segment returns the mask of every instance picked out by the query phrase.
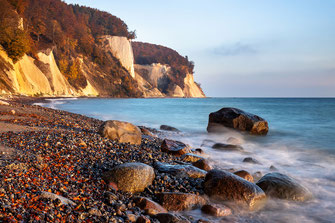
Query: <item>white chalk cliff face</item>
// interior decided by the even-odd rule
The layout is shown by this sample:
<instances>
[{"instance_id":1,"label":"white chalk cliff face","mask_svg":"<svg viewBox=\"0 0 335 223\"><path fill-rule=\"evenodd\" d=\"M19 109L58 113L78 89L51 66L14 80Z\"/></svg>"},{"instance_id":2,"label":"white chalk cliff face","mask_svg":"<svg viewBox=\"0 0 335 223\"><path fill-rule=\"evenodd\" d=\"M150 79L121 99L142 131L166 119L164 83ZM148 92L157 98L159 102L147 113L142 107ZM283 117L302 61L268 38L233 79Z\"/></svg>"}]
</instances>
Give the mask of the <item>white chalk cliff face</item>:
<instances>
[{"instance_id":1,"label":"white chalk cliff face","mask_svg":"<svg viewBox=\"0 0 335 223\"><path fill-rule=\"evenodd\" d=\"M26 55L23 56L19 61L14 64L0 45L0 64L2 67L0 71L0 94L17 94L33 96L62 96L66 97L87 96L110 95L113 89L107 87L111 85L103 85L110 74L98 72L95 68L97 65L92 62L86 64L83 59L79 57L81 64L81 72L86 80L86 86L82 88L72 86L64 75L60 71L56 63L52 50L47 50L38 53L38 60ZM185 78L178 83L184 83L179 86L171 81L172 74L170 66L157 63L149 65L144 65L134 64L134 58L131 43L126 37L112 36L102 36L100 39L103 49L119 59L120 63L137 83L137 89L141 92L143 97L206 97L200 88L194 81L193 74L186 74ZM114 85L122 85L121 78L118 83L114 83Z\"/></svg>"},{"instance_id":2,"label":"white chalk cliff face","mask_svg":"<svg viewBox=\"0 0 335 223\"><path fill-rule=\"evenodd\" d=\"M184 89L183 91L185 95L185 97L194 97L201 98L206 97L201 88L196 84L194 80L194 76L191 74L186 74L186 77L184 79Z\"/></svg>"},{"instance_id":3,"label":"white chalk cliff face","mask_svg":"<svg viewBox=\"0 0 335 223\"><path fill-rule=\"evenodd\" d=\"M132 42L125 37L115 36L106 35L100 37L100 41L104 50L108 52L110 52L117 58L118 58L124 68L126 68L132 77L135 78L134 65L134 58L131 43Z\"/></svg>"},{"instance_id":4,"label":"white chalk cliff face","mask_svg":"<svg viewBox=\"0 0 335 223\"><path fill-rule=\"evenodd\" d=\"M171 67L167 65L163 65L158 63L155 63L150 65L143 65L135 64L135 72L149 83L151 87L157 88L162 91L162 89L166 89L166 96L171 97L196 97L201 98L205 97L205 95L199 86L194 82L194 78L192 74L187 74L183 81L184 83L184 87L179 86L175 84L169 87L167 86L171 84L166 80L171 74Z\"/></svg>"},{"instance_id":5,"label":"white chalk cliff face","mask_svg":"<svg viewBox=\"0 0 335 223\"><path fill-rule=\"evenodd\" d=\"M14 64L5 51L0 47L0 58L6 65L6 69L2 70L2 75L6 75L10 81L9 85L10 85L14 94L19 94L31 96L62 96L66 97L81 96L85 96L90 95L95 96L99 93L87 82L85 89L74 89L68 82L64 76L59 70L54 58L53 52L50 50L38 53L39 60L36 60L31 57L24 55L18 62ZM1 93L6 94L10 93L3 90Z\"/></svg>"}]
</instances>

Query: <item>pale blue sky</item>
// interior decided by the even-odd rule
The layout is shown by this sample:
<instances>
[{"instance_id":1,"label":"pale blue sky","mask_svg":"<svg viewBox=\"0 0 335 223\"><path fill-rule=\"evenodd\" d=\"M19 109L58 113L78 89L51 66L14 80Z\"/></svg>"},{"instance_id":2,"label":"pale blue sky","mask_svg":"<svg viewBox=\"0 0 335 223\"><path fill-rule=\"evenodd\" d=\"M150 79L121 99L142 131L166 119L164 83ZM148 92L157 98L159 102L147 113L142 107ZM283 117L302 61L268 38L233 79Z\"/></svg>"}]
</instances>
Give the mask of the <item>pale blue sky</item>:
<instances>
[{"instance_id":1,"label":"pale blue sky","mask_svg":"<svg viewBox=\"0 0 335 223\"><path fill-rule=\"evenodd\" d=\"M138 41L148 42L167 46L177 50L181 55L186 55L195 62L195 80L200 83L207 96L238 97L301 97L335 96L335 0L215 0L171 0L167 1L151 0L121 0L117 1L97 0L66 0L67 3L75 3L88 6L109 12L125 21L130 30L136 30Z\"/></svg>"}]
</instances>

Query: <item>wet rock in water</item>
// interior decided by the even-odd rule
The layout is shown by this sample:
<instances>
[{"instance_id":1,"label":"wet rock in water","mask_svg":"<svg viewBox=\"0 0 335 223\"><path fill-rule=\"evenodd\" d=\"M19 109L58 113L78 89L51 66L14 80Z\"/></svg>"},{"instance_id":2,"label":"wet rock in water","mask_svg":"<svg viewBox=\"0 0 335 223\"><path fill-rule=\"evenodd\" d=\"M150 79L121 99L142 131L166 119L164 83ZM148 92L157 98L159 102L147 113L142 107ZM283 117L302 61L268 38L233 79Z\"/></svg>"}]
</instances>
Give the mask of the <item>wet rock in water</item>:
<instances>
[{"instance_id":1,"label":"wet rock in water","mask_svg":"<svg viewBox=\"0 0 335 223\"><path fill-rule=\"evenodd\" d=\"M191 223L191 222L182 216L176 215L177 214L167 213L162 213L155 215L155 218L161 223Z\"/></svg>"},{"instance_id":2,"label":"wet rock in water","mask_svg":"<svg viewBox=\"0 0 335 223\"><path fill-rule=\"evenodd\" d=\"M241 139L239 139L234 137L230 137L227 139L227 143L231 144L240 145L244 143L245 142Z\"/></svg>"},{"instance_id":3,"label":"wet rock in water","mask_svg":"<svg viewBox=\"0 0 335 223\"><path fill-rule=\"evenodd\" d=\"M272 171L277 171L278 169L274 166L272 165L268 168Z\"/></svg>"},{"instance_id":4,"label":"wet rock in water","mask_svg":"<svg viewBox=\"0 0 335 223\"><path fill-rule=\"evenodd\" d=\"M154 164L154 168L158 170L160 172L166 173L179 177L186 177L197 178L201 178L206 176L207 172L203 170L198 168L191 165L173 165L160 162L156 161Z\"/></svg>"},{"instance_id":5,"label":"wet rock in water","mask_svg":"<svg viewBox=\"0 0 335 223\"><path fill-rule=\"evenodd\" d=\"M220 201L229 201L241 206L246 207L251 210L257 210L263 207L266 200L266 196L260 187L233 174L226 171L221 171L216 169L208 172L204 181L204 190L207 195L211 198Z\"/></svg>"},{"instance_id":6,"label":"wet rock in water","mask_svg":"<svg viewBox=\"0 0 335 223\"><path fill-rule=\"evenodd\" d=\"M180 156L187 153L190 153L190 149L189 146L181 142L167 139L164 139L161 145L161 150L164 152L175 155Z\"/></svg>"},{"instance_id":7,"label":"wet rock in water","mask_svg":"<svg viewBox=\"0 0 335 223\"><path fill-rule=\"evenodd\" d=\"M184 162L195 162L201 159L204 159L204 157L194 154L191 153L187 153L181 156L181 160Z\"/></svg>"},{"instance_id":8,"label":"wet rock in water","mask_svg":"<svg viewBox=\"0 0 335 223\"><path fill-rule=\"evenodd\" d=\"M104 180L109 183L115 183L118 189L125 192L129 192L133 193L138 192L142 192L147 186L151 185L155 177L154 169L150 166L143 163L126 163L115 167L111 170L107 172L102 176Z\"/></svg>"},{"instance_id":9,"label":"wet rock in water","mask_svg":"<svg viewBox=\"0 0 335 223\"><path fill-rule=\"evenodd\" d=\"M263 189L267 196L282 199L284 199L296 201L304 201L308 200L312 198L312 195L310 191L299 183L299 182L292 178L286 175L280 173L274 172L276 173L271 173L267 174L260 179L257 183L258 186Z\"/></svg>"},{"instance_id":10,"label":"wet rock in water","mask_svg":"<svg viewBox=\"0 0 335 223\"><path fill-rule=\"evenodd\" d=\"M136 206L145 211L147 211L149 210L151 214L166 213L167 213L167 210L159 204L147 198L143 197L137 197L133 199L133 200Z\"/></svg>"},{"instance_id":11,"label":"wet rock in water","mask_svg":"<svg viewBox=\"0 0 335 223\"><path fill-rule=\"evenodd\" d=\"M160 130L162 130L169 131L180 132L180 130L174 127L167 125L162 125L160 126Z\"/></svg>"},{"instance_id":12,"label":"wet rock in water","mask_svg":"<svg viewBox=\"0 0 335 223\"><path fill-rule=\"evenodd\" d=\"M142 134L147 135L153 137L154 137L154 133L153 135L149 130L144 127L141 126L139 127L142 133Z\"/></svg>"},{"instance_id":13,"label":"wet rock in water","mask_svg":"<svg viewBox=\"0 0 335 223\"><path fill-rule=\"evenodd\" d=\"M165 193L161 193L157 194L157 197L162 206L168 210L169 211L179 211L190 210L203 205L207 203L206 199L200 196L195 194L181 193L167 192L163 192Z\"/></svg>"},{"instance_id":14,"label":"wet rock in water","mask_svg":"<svg viewBox=\"0 0 335 223\"><path fill-rule=\"evenodd\" d=\"M148 220L148 218L144 216L141 216L137 218L136 223L150 223L151 222L149 218Z\"/></svg>"},{"instance_id":15,"label":"wet rock in water","mask_svg":"<svg viewBox=\"0 0 335 223\"><path fill-rule=\"evenodd\" d=\"M56 200L58 199L62 204L66 205L70 205L75 206L76 204L76 203L69 199L59 195L49 192L47 192L43 191L39 197L42 198L50 199L52 200Z\"/></svg>"},{"instance_id":16,"label":"wet rock in water","mask_svg":"<svg viewBox=\"0 0 335 223\"><path fill-rule=\"evenodd\" d=\"M243 147L242 147L238 145L228 144L221 143L217 143L213 145L212 148L217 149L219 149L225 151L237 151L239 152L243 151Z\"/></svg>"},{"instance_id":17,"label":"wet rock in water","mask_svg":"<svg viewBox=\"0 0 335 223\"><path fill-rule=\"evenodd\" d=\"M254 183L254 180L252 175L248 172L244 170L242 170L234 172L234 174L252 183Z\"/></svg>"},{"instance_id":18,"label":"wet rock in water","mask_svg":"<svg viewBox=\"0 0 335 223\"><path fill-rule=\"evenodd\" d=\"M210 147L217 142L213 141L215 140L206 139L204 140L203 140L201 145L199 146L204 147L205 146L206 147Z\"/></svg>"},{"instance_id":19,"label":"wet rock in water","mask_svg":"<svg viewBox=\"0 0 335 223\"><path fill-rule=\"evenodd\" d=\"M114 120L110 120L105 122L101 125L99 130L99 134L103 136L120 143L141 144L142 134L140 129L136 126L130 123Z\"/></svg>"},{"instance_id":20,"label":"wet rock in water","mask_svg":"<svg viewBox=\"0 0 335 223\"><path fill-rule=\"evenodd\" d=\"M198 168L206 171L211 171L209 170L213 169L208 160L206 159L203 159L199 160L195 162L192 163L192 165Z\"/></svg>"},{"instance_id":21,"label":"wet rock in water","mask_svg":"<svg viewBox=\"0 0 335 223\"><path fill-rule=\"evenodd\" d=\"M255 164L261 164L259 161L251 157L247 157L243 159L243 163L244 162Z\"/></svg>"},{"instance_id":22,"label":"wet rock in water","mask_svg":"<svg viewBox=\"0 0 335 223\"><path fill-rule=\"evenodd\" d=\"M191 151L193 154L200 155L205 155L205 152L202 150L204 149L198 148L194 149L191 149Z\"/></svg>"},{"instance_id":23,"label":"wet rock in water","mask_svg":"<svg viewBox=\"0 0 335 223\"><path fill-rule=\"evenodd\" d=\"M268 125L267 121L260 117L254 114L248 113L236 108L223 108L215 112L209 114L209 120L207 130L209 132L220 132L221 129L225 127L232 128L237 130L249 132L249 133L259 135L266 135L268 132Z\"/></svg>"},{"instance_id":24,"label":"wet rock in water","mask_svg":"<svg viewBox=\"0 0 335 223\"><path fill-rule=\"evenodd\" d=\"M227 216L232 214L232 213L231 209L223 205L213 204L206 204L208 205L204 205L201 209L203 213L214 216L219 217Z\"/></svg>"}]
</instances>

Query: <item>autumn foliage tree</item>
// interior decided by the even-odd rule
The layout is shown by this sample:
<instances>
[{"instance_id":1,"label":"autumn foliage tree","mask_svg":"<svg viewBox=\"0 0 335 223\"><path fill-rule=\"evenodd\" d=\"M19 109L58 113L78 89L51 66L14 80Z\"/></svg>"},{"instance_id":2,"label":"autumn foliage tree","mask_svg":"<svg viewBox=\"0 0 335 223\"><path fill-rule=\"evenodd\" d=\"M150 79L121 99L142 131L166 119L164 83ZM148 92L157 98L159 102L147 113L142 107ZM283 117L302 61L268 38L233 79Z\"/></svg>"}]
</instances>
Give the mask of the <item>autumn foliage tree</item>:
<instances>
[{"instance_id":1,"label":"autumn foliage tree","mask_svg":"<svg viewBox=\"0 0 335 223\"><path fill-rule=\"evenodd\" d=\"M14 63L22 57L26 53L30 50L30 39L27 32L20 26L20 19L18 13L14 11L15 7L5 0L0 0L0 45L4 48L8 55L13 61Z\"/></svg>"}]
</instances>

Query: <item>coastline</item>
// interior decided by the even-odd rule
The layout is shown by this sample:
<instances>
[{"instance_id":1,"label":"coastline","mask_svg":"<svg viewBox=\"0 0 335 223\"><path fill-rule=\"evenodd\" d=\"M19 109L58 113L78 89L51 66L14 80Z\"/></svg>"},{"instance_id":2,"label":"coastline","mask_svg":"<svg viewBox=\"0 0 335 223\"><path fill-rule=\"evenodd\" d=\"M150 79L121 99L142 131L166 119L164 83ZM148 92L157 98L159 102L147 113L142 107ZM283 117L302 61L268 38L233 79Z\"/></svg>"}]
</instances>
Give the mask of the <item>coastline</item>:
<instances>
[{"instance_id":1,"label":"coastline","mask_svg":"<svg viewBox=\"0 0 335 223\"><path fill-rule=\"evenodd\" d=\"M188 143L193 148L202 148L202 156L213 168L236 174L242 170L244 180L251 176L255 182L268 173L279 172L291 176L307 187L316 196L313 200L302 203L282 199L276 200L269 198L265 208L258 212L243 211L224 201L233 214L225 217L215 217L202 213L200 204L188 207L180 212L168 212L180 220L187 218L185 222L218 222L272 221L276 219L284 219L287 214L294 216L298 219L317 218L329 219L322 214L318 215L312 211L319 210L318 201L324 207L332 202L333 190L318 192L332 184L332 158L312 151L295 149L291 147L278 148L276 144L272 147L252 141L248 138L235 137L242 141L245 152L216 150L212 145L216 142L229 143L230 134L219 134L217 138L207 134L186 131L176 132L161 131L140 126L157 136L145 135L142 129L142 145L120 144L102 137L97 132L106 116L84 116L91 113L93 109L103 112L102 107L91 106L89 111L85 110L81 115L56 109L52 106L43 107L30 104L52 102L46 98L13 98L10 106L0 105L1 118L0 123L8 125L6 132L0 125L0 144L5 144L6 148L1 147L0 176L7 181L1 181L0 194L4 201L1 205L6 208L0 213L0 219L15 216L27 220L29 216L39 215L38 219L45 221L65 220L69 222L82 221L105 222L134 222L138 219L146 218L153 222L158 222L155 213L150 209L143 209L135 202L138 196L146 198L163 205L158 194L167 193L185 193L191 197L183 198L183 202L194 202L207 197L208 193L204 190L205 174L200 172L200 178L185 177L185 165L192 167L194 161L171 155L162 150L162 141L166 138ZM118 187L103 180L104 173L122 164L139 162L154 168L156 176L152 184L143 192L132 194L118 191ZM55 200L42 198L49 189L54 196L59 195L76 204L63 207L60 213L58 206L53 207ZM160 128L148 122L135 122L132 118L113 116L118 120L129 120L136 124ZM167 173L156 161L182 168ZM143 107L157 102L149 100L149 104L138 101L143 105L132 111L138 116ZM83 100L86 105L77 107L83 109L90 104L90 100ZM31 195L35 204L29 208L27 200L31 200ZM123 108L114 110L112 114L122 112ZM111 101L111 103L128 103L128 101ZM177 121L186 120L187 116L181 116ZM208 200L210 205L216 205L216 201ZM82 103L76 100L70 103L76 105ZM173 126L179 128L179 124L167 122ZM250 156L251 164L243 160ZM312 187L317 181L319 189ZM71 218L64 219L64 215L71 215ZM253 163L252 157L261 163ZM35 210L42 205L45 209ZM312 164L312 159L320 161ZM326 209L330 214L332 209ZM56 213L61 215L55 218ZM26 213L24 218L21 213ZM72 111L66 107L66 111ZM182 202L174 197L178 202Z\"/></svg>"},{"instance_id":2,"label":"coastline","mask_svg":"<svg viewBox=\"0 0 335 223\"><path fill-rule=\"evenodd\" d=\"M116 143L100 136L97 131L103 121L77 114L38 106L30 104L42 101L41 99L29 98L14 98L9 101L10 105L0 105L1 118L0 123L1 153L0 173L2 178L0 195L3 201L0 213L0 219L7 221L26 221L31 220L76 222L83 221L103 222L107 221L116 222L120 221L130 222L135 218L145 218L158 222L150 214L146 213L136 206L134 202L135 195L115 190L102 179L103 172L120 164L130 162L140 162L152 166L157 161L172 164L180 164L181 158L160 151L162 139L155 137L143 135L142 144L138 146L134 145ZM157 201L156 194L162 192L181 192L196 195L203 195L201 184L204 178L180 178L156 171L156 176L152 184L143 192L136 194ZM61 196L74 202L74 206L56 204L58 200L42 197L45 192ZM115 194L115 201L106 202L111 193Z\"/></svg>"}]
</instances>

